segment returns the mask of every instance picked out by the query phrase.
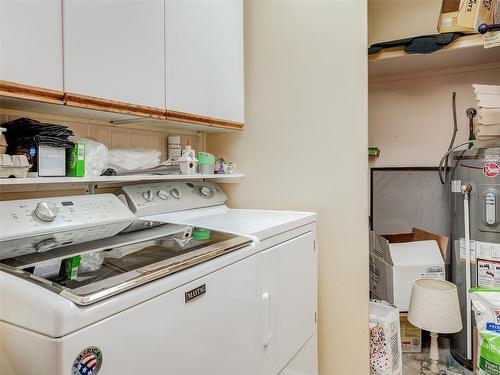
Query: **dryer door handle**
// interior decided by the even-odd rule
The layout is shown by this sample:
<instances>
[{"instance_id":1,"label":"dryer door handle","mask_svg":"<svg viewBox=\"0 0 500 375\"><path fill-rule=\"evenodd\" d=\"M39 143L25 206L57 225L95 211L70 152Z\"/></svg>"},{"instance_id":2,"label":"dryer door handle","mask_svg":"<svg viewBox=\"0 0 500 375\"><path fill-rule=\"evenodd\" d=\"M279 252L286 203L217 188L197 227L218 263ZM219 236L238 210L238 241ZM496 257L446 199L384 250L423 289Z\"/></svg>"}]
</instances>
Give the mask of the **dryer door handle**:
<instances>
[{"instance_id":1,"label":"dryer door handle","mask_svg":"<svg viewBox=\"0 0 500 375\"><path fill-rule=\"evenodd\" d=\"M267 292L262 293L262 310L263 313L262 318L262 328L263 346L268 347L270 343L272 335L271 330L271 295Z\"/></svg>"}]
</instances>

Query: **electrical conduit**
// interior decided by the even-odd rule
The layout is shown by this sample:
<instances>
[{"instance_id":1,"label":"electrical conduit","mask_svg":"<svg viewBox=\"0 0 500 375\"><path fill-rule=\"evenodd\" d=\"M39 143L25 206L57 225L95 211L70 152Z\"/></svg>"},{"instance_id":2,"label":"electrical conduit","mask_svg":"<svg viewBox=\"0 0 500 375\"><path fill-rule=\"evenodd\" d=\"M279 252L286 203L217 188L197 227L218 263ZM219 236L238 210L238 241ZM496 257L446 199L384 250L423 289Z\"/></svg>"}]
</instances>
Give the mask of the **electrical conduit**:
<instances>
[{"instance_id":1,"label":"electrical conduit","mask_svg":"<svg viewBox=\"0 0 500 375\"><path fill-rule=\"evenodd\" d=\"M472 189L471 185L466 185L462 187L462 191L464 195L464 237L465 245L466 289L466 314L467 322L466 326L467 334L467 358L468 360L472 359L472 343L471 332L472 328L471 313L471 302L470 295L469 291L471 287L471 259L470 236L470 224L469 209L470 193Z\"/></svg>"}]
</instances>

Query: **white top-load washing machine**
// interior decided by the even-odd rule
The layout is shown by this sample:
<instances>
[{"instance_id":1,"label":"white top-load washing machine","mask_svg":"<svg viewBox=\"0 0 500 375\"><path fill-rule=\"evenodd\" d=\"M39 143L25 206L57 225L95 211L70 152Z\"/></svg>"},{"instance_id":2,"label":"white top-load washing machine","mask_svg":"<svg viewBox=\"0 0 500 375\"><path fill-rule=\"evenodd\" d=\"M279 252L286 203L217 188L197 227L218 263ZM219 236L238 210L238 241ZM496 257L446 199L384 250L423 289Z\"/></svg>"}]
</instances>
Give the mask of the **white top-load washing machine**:
<instances>
[{"instance_id":1,"label":"white top-load washing machine","mask_svg":"<svg viewBox=\"0 0 500 375\"><path fill-rule=\"evenodd\" d=\"M311 213L284 212L228 209L225 205L226 197L217 184L173 182L122 187L117 196L106 194L0 202L0 375L57 375L171 374L175 375L248 374L317 374L316 330L317 272L317 254L315 246L315 215ZM81 264L77 275L61 271L61 261L79 257Z\"/></svg>"}]
</instances>

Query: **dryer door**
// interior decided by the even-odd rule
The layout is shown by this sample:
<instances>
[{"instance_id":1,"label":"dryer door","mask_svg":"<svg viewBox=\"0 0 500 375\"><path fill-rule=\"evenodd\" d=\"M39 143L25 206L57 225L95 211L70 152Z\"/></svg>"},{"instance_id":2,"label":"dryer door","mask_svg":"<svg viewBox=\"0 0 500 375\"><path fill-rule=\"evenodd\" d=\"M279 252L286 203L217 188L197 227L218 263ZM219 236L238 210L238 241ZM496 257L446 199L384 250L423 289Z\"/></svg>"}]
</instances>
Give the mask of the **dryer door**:
<instances>
[{"instance_id":1,"label":"dryer door","mask_svg":"<svg viewBox=\"0 0 500 375\"><path fill-rule=\"evenodd\" d=\"M314 235L311 231L263 251L263 321L262 344L265 353L264 374L278 374L287 364L314 334L316 330L317 282L317 256L314 243Z\"/></svg>"}]
</instances>

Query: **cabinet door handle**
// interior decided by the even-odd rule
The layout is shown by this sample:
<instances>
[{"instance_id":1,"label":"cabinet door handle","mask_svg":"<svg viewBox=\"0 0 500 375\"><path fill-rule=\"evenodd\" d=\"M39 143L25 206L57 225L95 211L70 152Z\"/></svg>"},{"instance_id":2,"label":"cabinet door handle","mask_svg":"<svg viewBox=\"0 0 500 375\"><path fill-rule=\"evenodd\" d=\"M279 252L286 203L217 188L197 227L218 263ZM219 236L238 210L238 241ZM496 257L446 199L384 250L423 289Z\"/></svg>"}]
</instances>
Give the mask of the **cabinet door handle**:
<instances>
[{"instance_id":1,"label":"cabinet door handle","mask_svg":"<svg viewBox=\"0 0 500 375\"><path fill-rule=\"evenodd\" d=\"M262 293L263 309L263 332L262 330L263 336L263 346L268 347L270 343L271 337L271 296L268 292Z\"/></svg>"}]
</instances>

